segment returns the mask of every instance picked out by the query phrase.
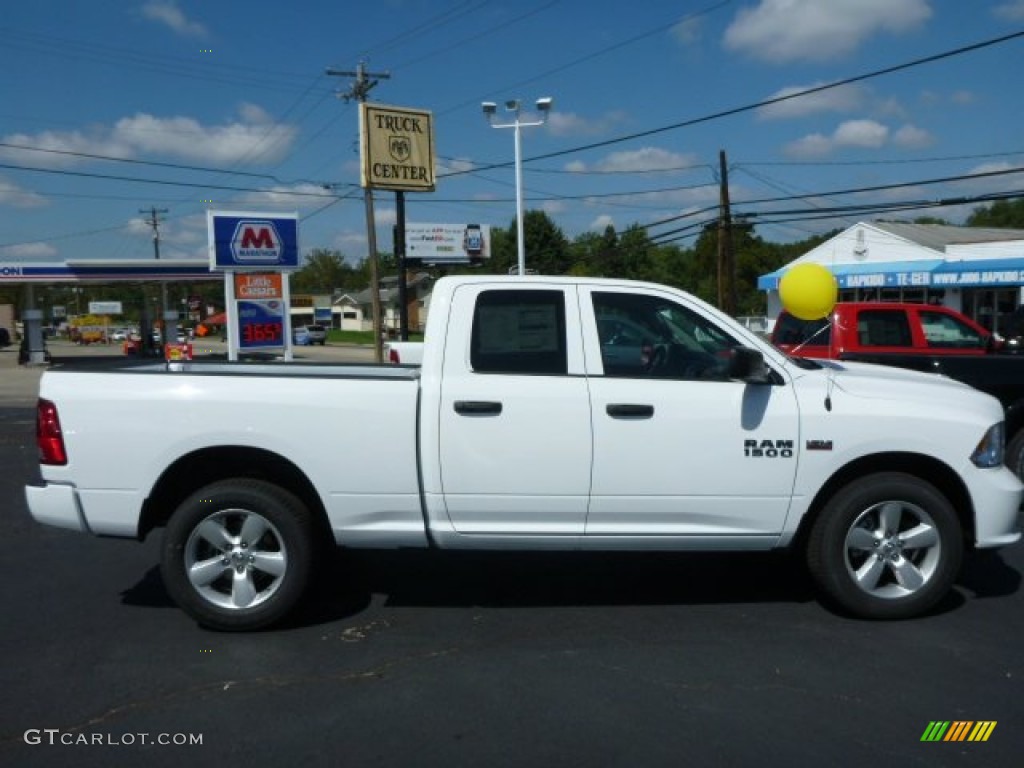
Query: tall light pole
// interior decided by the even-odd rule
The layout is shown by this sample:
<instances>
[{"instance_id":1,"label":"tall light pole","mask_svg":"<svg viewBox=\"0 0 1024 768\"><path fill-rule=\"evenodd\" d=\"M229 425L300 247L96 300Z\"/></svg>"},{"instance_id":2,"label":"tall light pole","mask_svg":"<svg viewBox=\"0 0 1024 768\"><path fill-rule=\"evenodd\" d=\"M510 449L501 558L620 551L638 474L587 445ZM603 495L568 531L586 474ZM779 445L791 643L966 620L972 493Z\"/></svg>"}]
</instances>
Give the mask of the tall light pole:
<instances>
[{"instance_id":1,"label":"tall light pole","mask_svg":"<svg viewBox=\"0 0 1024 768\"><path fill-rule=\"evenodd\" d=\"M495 128L513 128L515 151L514 157L516 196L517 252L518 275L526 275L525 260L524 221L522 183L521 128L541 125L545 122L554 102L549 96L536 100L536 106L539 116L528 120L523 118L521 112L521 102L517 100L509 100L504 103L505 111L513 115L513 121L502 123L496 122L497 105L493 102L482 102L482 110L490 125Z\"/></svg>"}]
</instances>

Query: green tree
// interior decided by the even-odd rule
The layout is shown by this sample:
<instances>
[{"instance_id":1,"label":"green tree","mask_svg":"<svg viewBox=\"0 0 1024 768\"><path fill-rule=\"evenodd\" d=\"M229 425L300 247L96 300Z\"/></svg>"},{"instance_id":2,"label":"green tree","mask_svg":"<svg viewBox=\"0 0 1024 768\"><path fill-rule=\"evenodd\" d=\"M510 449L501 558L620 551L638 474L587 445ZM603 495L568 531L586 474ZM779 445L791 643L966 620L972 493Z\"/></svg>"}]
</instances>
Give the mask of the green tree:
<instances>
[{"instance_id":1,"label":"green tree","mask_svg":"<svg viewBox=\"0 0 1024 768\"><path fill-rule=\"evenodd\" d=\"M1024 229L1024 197L1011 200L1000 200L988 206L980 206L975 208L965 222L967 227L984 227Z\"/></svg>"},{"instance_id":2,"label":"green tree","mask_svg":"<svg viewBox=\"0 0 1024 768\"><path fill-rule=\"evenodd\" d=\"M563 232L544 211L531 210L526 212L524 219L525 252L527 269L532 269L541 274L557 275L566 274L571 266L569 243Z\"/></svg>"},{"instance_id":3,"label":"green tree","mask_svg":"<svg viewBox=\"0 0 1024 768\"><path fill-rule=\"evenodd\" d=\"M339 251L320 248L314 248L306 257L303 267L291 277L291 289L298 293L331 293L337 288L347 288L366 287L358 284L358 271L347 264L343 256Z\"/></svg>"}]
</instances>

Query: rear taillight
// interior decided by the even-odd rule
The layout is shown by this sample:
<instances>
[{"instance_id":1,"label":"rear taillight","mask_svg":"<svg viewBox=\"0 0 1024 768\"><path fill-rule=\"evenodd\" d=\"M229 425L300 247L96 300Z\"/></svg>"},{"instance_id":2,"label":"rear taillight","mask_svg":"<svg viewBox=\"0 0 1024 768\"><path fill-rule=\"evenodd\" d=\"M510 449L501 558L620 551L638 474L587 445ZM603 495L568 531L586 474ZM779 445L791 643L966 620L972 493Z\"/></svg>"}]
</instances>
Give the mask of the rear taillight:
<instances>
[{"instance_id":1,"label":"rear taillight","mask_svg":"<svg viewBox=\"0 0 1024 768\"><path fill-rule=\"evenodd\" d=\"M67 458L61 428L56 406L53 402L39 398L37 407L36 431L40 462L47 465L67 465Z\"/></svg>"},{"instance_id":2,"label":"rear taillight","mask_svg":"<svg viewBox=\"0 0 1024 768\"><path fill-rule=\"evenodd\" d=\"M389 362L395 364L400 364L400 357L397 349L392 347L389 351Z\"/></svg>"}]
</instances>

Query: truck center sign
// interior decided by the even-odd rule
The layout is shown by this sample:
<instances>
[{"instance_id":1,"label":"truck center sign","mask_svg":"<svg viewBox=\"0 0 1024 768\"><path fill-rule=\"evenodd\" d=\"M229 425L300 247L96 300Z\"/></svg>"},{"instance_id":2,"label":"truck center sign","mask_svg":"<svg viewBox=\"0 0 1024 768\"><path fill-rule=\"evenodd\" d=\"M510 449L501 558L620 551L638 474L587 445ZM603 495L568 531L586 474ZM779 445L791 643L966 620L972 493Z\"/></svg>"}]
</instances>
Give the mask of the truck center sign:
<instances>
[{"instance_id":1,"label":"truck center sign","mask_svg":"<svg viewBox=\"0 0 1024 768\"><path fill-rule=\"evenodd\" d=\"M362 102L360 113L361 183L363 187L426 192L433 191L435 186L435 164L432 119L431 112Z\"/></svg>"}]
</instances>

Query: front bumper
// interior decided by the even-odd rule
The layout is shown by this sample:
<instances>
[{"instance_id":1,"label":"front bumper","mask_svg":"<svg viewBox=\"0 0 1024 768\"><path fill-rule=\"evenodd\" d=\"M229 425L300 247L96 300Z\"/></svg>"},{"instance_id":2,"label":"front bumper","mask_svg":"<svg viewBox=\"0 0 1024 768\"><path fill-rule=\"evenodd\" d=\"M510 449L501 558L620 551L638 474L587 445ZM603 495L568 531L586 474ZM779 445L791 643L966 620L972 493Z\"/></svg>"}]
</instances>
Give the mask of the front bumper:
<instances>
[{"instance_id":1,"label":"front bumper","mask_svg":"<svg viewBox=\"0 0 1024 768\"><path fill-rule=\"evenodd\" d=\"M1021 539L1020 520L1020 510L1024 488L1015 474L1004 466L997 469L980 470L975 474L975 480L969 483L970 490L975 512L975 547L979 549L993 549L1013 544Z\"/></svg>"}]
</instances>

